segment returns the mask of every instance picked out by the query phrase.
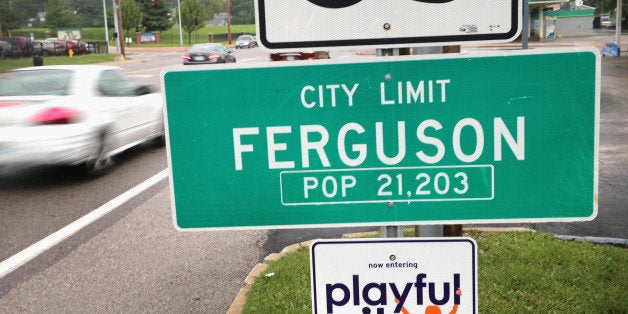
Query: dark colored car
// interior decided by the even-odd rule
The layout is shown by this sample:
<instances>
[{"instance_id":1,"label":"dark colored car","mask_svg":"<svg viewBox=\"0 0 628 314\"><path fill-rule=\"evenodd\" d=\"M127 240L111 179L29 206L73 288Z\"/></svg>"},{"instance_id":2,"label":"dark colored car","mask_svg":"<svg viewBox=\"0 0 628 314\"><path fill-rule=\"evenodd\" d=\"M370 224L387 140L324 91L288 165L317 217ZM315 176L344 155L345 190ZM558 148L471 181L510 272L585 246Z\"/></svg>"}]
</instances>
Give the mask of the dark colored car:
<instances>
[{"instance_id":1,"label":"dark colored car","mask_svg":"<svg viewBox=\"0 0 628 314\"><path fill-rule=\"evenodd\" d=\"M325 59L330 59L329 51L309 51L307 52L291 52L271 53L270 57L272 61L287 61L302 60Z\"/></svg>"},{"instance_id":2,"label":"dark colored car","mask_svg":"<svg viewBox=\"0 0 628 314\"><path fill-rule=\"evenodd\" d=\"M2 47L2 55L6 57L18 57L31 56L33 52L33 46L30 38L26 37L4 37L0 39L3 42Z\"/></svg>"},{"instance_id":3,"label":"dark colored car","mask_svg":"<svg viewBox=\"0 0 628 314\"><path fill-rule=\"evenodd\" d=\"M224 45L215 43L206 43L202 44L196 44L191 47L187 53L183 55L183 65L198 64L233 63L235 63L236 59L231 50L226 48Z\"/></svg>"},{"instance_id":4,"label":"dark colored car","mask_svg":"<svg viewBox=\"0 0 628 314\"><path fill-rule=\"evenodd\" d=\"M11 44L5 41L1 40L0 41L0 59L1 59L8 55L11 50Z\"/></svg>"}]
</instances>

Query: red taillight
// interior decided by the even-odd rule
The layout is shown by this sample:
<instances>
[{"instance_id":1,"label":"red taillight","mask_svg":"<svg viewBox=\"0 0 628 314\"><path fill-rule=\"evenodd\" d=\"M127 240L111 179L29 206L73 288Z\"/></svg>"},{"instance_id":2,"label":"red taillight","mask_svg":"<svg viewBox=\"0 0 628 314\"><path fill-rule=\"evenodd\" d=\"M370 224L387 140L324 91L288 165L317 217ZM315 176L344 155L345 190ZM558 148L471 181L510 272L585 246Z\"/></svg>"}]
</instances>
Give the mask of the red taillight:
<instances>
[{"instance_id":1,"label":"red taillight","mask_svg":"<svg viewBox=\"0 0 628 314\"><path fill-rule=\"evenodd\" d=\"M184 55L183 54L182 59L188 60L191 60L191 57L188 55Z\"/></svg>"},{"instance_id":2,"label":"red taillight","mask_svg":"<svg viewBox=\"0 0 628 314\"><path fill-rule=\"evenodd\" d=\"M31 117L31 122L42 124L67 124L72 123L74 118L78 116L79 113L76 109L64 107L52 107L43 110L39 112L32 118Z\"/></svg>"},{"instance_id":3,"label":"red taillight","mask_svg":"<svg viewBox=\"0 0 628 314\"><path fill-rule=\"evenodd\" d=\"M209 54L208 57L208 59L218 59L220 56L217 54Z\"/></svg>"}]
</instances>

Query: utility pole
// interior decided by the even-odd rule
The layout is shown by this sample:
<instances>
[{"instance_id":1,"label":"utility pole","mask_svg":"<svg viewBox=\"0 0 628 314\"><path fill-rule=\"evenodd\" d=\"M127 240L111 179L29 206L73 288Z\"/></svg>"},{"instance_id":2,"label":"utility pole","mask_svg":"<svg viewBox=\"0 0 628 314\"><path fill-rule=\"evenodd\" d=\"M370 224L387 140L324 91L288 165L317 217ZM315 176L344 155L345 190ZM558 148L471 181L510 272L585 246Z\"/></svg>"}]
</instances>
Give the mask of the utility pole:
<instances>
[{"instance_id":1,"label":"utility pole","mask_svg":"<svg viewBox=\"0 0 628 314\"><path fill-rule=\"evenodd\" d=\"M229 0L227 0L226 3L227 16L228 32L228 44L231 44L232 42L231 29L231 19L230 8L230 4Z\"/></svg>"},{"instance_id":2,"label":"utility pole","mask_svg":"<svg viewBox=\"0 0 628 314\"><path fill-rule=\"evenodd\" d=\"M114 21L115 31L117 35L116 40L116 61L124 60L125 53L122 38L123 34L119 30L123 29L122 24L121 9L120 4L120 0L113 0L114 17Z\"/></svg>"},{"instance_id":3,"label":"utility pole","mask_svg":"<svg viewBox=\"0 0 628 314\"><path fill-rule=\"evenodd\" d=\"M104 22L105 34L107 50L107 55L109 52L109 43L108 28L107 17L106 0L103 0L103 8Z\"/></svg>"},{"instance_id":4,"label":"utility pole","mask_svg":"<svg viewBox=\"0 0 628 314\"><path fill-rule=\"evenodd\" d=\"M182 32L181 15L181 11L180 6L181 8L180 1L181 0L177 0L178 8L178 15L179 33L180 45L182 48L183 44Z\"/></svg>"}]
</instances>

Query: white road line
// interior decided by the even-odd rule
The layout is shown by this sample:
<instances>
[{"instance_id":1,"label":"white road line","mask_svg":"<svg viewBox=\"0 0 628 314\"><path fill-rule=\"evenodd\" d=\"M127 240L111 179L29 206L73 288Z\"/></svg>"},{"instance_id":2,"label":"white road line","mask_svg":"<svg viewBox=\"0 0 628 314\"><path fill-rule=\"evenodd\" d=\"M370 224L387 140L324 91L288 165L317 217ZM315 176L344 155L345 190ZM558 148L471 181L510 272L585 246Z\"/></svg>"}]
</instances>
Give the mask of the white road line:
<instances>
[{"instance_id":1,"label":"white road line","mask_svg":"<svg viewBox=\"0 0 628 314\"><path fill-rule=\"evenodd\" d=\"M43 239L37 242L20 252L1 262L0 263L0 278L2 278L65 239L74 234L123 204L135 196L146 190L160 181L168 177L169 173L168 168L155 175L96 209L84 216Z\"/></svg>"}]
</instances>

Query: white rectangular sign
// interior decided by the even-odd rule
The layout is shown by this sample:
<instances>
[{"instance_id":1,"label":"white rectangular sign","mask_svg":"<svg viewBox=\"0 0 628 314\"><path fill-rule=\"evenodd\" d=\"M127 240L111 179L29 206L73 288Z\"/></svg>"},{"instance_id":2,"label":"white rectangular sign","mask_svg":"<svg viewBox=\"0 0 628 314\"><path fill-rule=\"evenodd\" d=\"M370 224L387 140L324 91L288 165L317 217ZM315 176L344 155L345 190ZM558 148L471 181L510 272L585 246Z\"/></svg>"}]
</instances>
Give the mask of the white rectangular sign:
<instances>
[{"instance_id":1,"label":"white rectangular sign","mask_svg":"<svg viewBox=\"0 0 628 314\"><path fill-rule=\"evenodd\" d=\"M415 46L428 46L449 45L476 42L506 42L514 40L520 34L522 0L385 0L256 0L256 19L259 44L270 50L284 50L288 49L355 46L385 48Z\"/></svg>"},{"instance_id":2,"label":"white rectangular sign","mask_svg":"<svg viewBox=\"0 0 628 314\"><path fill-rule=\"evenodd\" d=\"M313 313L370 313L374 314L387 313L477 313L477 245L472 238L418 238L330 240L320 240L313 243L310 248L311 282L312 291Z\"/></svg>"}]
</instances>

